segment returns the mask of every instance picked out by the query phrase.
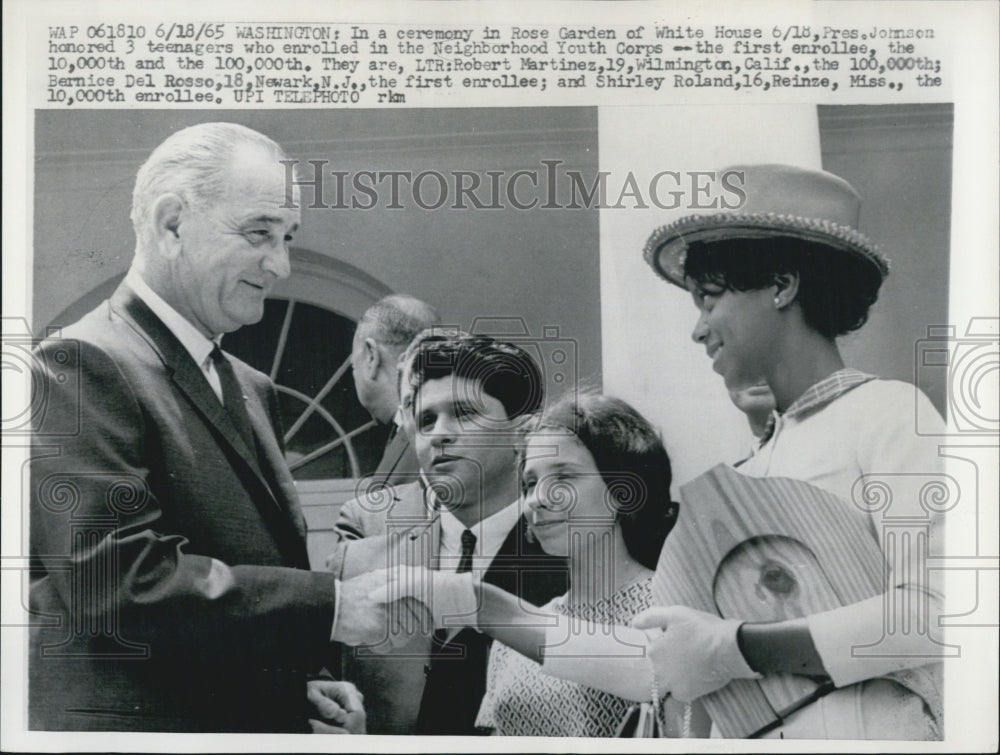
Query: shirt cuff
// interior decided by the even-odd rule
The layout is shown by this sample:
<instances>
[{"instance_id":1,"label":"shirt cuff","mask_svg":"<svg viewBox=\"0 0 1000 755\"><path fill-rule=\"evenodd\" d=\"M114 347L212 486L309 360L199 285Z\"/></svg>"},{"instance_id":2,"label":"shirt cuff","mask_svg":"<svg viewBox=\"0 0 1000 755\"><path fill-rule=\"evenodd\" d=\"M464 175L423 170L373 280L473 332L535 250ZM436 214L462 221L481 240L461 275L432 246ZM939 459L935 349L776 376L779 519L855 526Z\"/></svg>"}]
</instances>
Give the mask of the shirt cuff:
<instances>
[{"instance_id":1,"label":"shirt cuff","mask_svg":"<svg viewBox=\"0 0 1000 755\"><path fill-rule=\"evenodd\" d=\"M929 616L933 622L939 614L940 602L930 595L915 588L899 587L883 595L878 595L857 603L808 616L809 631L825 669L836 686L841 687L909 668L920 666L940 660L946 647L935 643L927 634L917 631L918 621L925 622ZM917 606L926 606L929 601L929 609L923 617ZM893 625L898 631L890 633L885 630ZM902 631L907 625L911 631Z\"/></svg>"},{"instance_id":2,"label":"shirt cuff","mask_svg":"<svg viewBox=\"0 0 1000 755\"><path fill-rule=\"evenodd\" d=\"M326 570L338 576L338 580L343 571L343 568L348 549L353 541L354 543L354 538L344 537L337 542L334 550L328 555L325 561Z\"/></svg>"},{"instance_id":3,"label":"shirt cuff","mask_svg":"<svg viewBox=\"0 0 1000 755\"><path fill-rule=\"evenodd\" d=\"M334 616L331 628L330 637L331 642L335 641L334 639L337 627L337 622L339 615L339 611L341 592L341 581L339 578L334 581Z\"/></svg>"}]
</instances>

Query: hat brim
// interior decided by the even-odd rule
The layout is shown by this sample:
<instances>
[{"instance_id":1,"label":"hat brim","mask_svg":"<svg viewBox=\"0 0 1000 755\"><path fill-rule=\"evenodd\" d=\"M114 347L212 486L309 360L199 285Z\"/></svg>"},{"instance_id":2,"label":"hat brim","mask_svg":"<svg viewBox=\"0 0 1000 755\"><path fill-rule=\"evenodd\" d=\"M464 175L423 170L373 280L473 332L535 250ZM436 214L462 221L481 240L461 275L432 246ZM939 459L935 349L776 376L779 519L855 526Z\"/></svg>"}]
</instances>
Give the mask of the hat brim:
<instances>
[{"instance_id":1,"label":"hat brim","mask_svg":"<svg viewBox=\"0 0 1000 755\"><path fill-rule=\"evenodd\" d=\"M852 255L871 266L883 281L889 272L888 262L876 245L865 236L852 228L821 220L769 213L750 214L740 213L720 213L711 215L691 215L659 228L651 234L644 248L644 258L658 275L673 284L686 289L684 266L688 245L695 242L716 243L734 239L793 238L821 244L835 251Z\"/></svg>"}]
</instances>

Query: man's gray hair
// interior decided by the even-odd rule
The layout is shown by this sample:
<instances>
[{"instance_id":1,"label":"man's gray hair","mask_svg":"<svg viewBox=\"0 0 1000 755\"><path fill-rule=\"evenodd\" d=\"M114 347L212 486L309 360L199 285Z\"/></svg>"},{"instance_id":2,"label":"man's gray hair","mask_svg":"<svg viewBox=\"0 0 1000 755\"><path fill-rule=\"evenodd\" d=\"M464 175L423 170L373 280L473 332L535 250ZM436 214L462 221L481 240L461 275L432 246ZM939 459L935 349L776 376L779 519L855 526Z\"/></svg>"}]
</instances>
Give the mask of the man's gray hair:
<instances>
[{"instance_id":1,"label":"man's gray hair","mask_svg":"<svg viewBox=\"0 0 1000 755\"><path fill-rule=\"evenodd\" d=\"M436 309L422 300L403 294L393 294L383 298L370 307L358 322L358 332L382 344L389 346L407 346L420 332L440 324L440 318Z\"/></svg>"},{"instance_id":2,"label":"man's gray hair","mask_svg":"<svg viewBox=\"0 0 1000 755\"><path fill-rule=\"evenodd\" d=\"M259 145L282 160L286 155L279 145L267 136L239 124L222 122L210 122L187 127L172 134L157 147L138 171L133 192L131 218L139 244L152 224L151 212L156 198L166 193L175 193L191 206L199 206L221 199L227 187L226 174L235 148L246 145Z\"/></svg>"}]
</instances>

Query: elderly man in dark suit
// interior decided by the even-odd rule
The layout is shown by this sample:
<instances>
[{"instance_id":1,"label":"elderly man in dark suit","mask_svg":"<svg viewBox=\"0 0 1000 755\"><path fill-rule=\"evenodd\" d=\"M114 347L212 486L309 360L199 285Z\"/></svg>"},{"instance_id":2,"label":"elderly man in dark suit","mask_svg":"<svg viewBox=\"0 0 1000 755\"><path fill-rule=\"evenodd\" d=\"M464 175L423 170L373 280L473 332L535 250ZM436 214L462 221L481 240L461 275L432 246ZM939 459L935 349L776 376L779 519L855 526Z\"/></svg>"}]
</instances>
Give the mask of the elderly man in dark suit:
<instances>
[{"instance_id":1,"label":"elderly man in dark suit","mask_svg":"<svg viewBox=\"0 0 1000 755\"><path fill-rule=\"evenodd\" d=\"M353 340L351 359L355 389L360 402L379 424L390 426L391 436L379 465L372 476L373 481L393 484L397 482L411 482L419 469L414 451L405 433L399 432L401 420L399 413L400 396L397 362L409 344L420 332L438 325L441 319L434 307L415 297L403 294L393 294L383 298L367 309L359 321Z\"/></svg>"},{"instance_id":2,"label":"elderly man in dark suit","mask_svg":"<svg viewBox=\"0 0 1000 755\"><path fill-rule=\"evenodd\" d=\"M529 541L518 503L519 486L516 449L520 425L541 405L543 381L538 367L529 354L518 346L482 336L424 334L415 339L401 365L403 410L412 431L418 460L429 485L406 486L391 502L380 490L371 493L368 509L377 509L376 503L390 504L379 521L371 521L367 537L342 541L328 561L329 568L343 579L400 563L452 571L477 571L484 580L539 606L566 591L567 567L565 559L546 555L537 543ZM370 703L372 733L459 735L480 734L474 724L485 689L490 638L471 628L425 636L414 633L409 643L389 656L375 657L364 651L345 653L345 666Z\"/></svg>"},{"instance_id":3,"label":"elderly man in dark suit","mask_svg":"<svg viewBox=\"0 0 1000 755\"><path fill-rule=\"evenodd\" d=\"M288 244L299 223L298 199L287 186L281 148L267 137L236 124L210 123L183 129L162 142L137 173L132 211L137 247L131 270L111 298L38 350L35 383L45 410L35 428L31 476L32 609L39 618L32 632L29 666L29 726L33 729L148 731L299 731L364 729L360 698L349 684L311 677L321 669L332 639L356 644L386 637L387 613L367 597L372 588L363 581L339 583L333 574L309 571L304 522L283 453L275 389L270 379L219 349L219 336L262 318L265 297L275 282L289 274Z\"/></svg>"},{"instance_id":4,"label":"elderly man in dark suit","mask_svg":"<svg viewBox=\"0 0 1000 755\"><path fill-rule=\"evenodd\" d=\"M351 361L355 388L358 399L378 423L391 426L390 438L375 472L363 479L361 489L362 495L348 501L341 508L334 528L340 540L351 540L382 533L387 506L368 506L373 497L392 496L396 500L418 494L419 465L409 435L401 429L404 420L400 410L400 392L398 362L406 348L418 334L437 325L440 321L437 311L424 301L408 295L394 294L382 298L367 310L359 321L353 340Z\"/></svg>"}]
</instances>

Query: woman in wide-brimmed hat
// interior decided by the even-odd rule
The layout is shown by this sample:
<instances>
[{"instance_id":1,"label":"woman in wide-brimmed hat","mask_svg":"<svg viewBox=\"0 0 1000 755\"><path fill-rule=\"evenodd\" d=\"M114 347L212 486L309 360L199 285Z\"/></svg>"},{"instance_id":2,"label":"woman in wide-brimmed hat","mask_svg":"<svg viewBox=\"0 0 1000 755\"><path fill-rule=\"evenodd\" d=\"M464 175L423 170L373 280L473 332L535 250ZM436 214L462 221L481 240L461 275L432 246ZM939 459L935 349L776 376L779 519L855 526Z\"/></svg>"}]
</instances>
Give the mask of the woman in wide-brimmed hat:
<instances>
[{"instance_id":1,"label":"woman in wide-brimmed hat","mask_svg":"<svg viewBox=\"0 0 1000 755\"><path fill-rule=\"evenodd\" d=\"M863 326L889 268L879 250L856 229L861 201L849 183L829 173L778 165L732 167L744 177L745 204L735 212L685 217L652 233L643 254L658 275L691 293L699 314L693 335L731 389L764 380L773 393L777 407L754 455L739 470L751 476L779 476L803 480L838 495L851 507L866 476L934 475L941 466L934 440L916 435L915 416L938 416L925 396L909 383L882 379L845 367L836 338ZM797 619L763 624L726 620L685 607L655 607L634 622L637 627L665 629L650 648L661 688L686 701L710 693L734 680L779 672L829 678L832 692L787 717L769 736L864 739L933 739L941 737L941 664L928 655L927 619L940 613L941 590L922 573L887 573L884 596ZM941 520L914 498L893 501L892 516L929 521L929 549L937 549L941 535ZM870 510L872 535L880 540L881 514ZM879 652L855 653L851 650L880 640Z\"/></svg>"}]
</instances>

